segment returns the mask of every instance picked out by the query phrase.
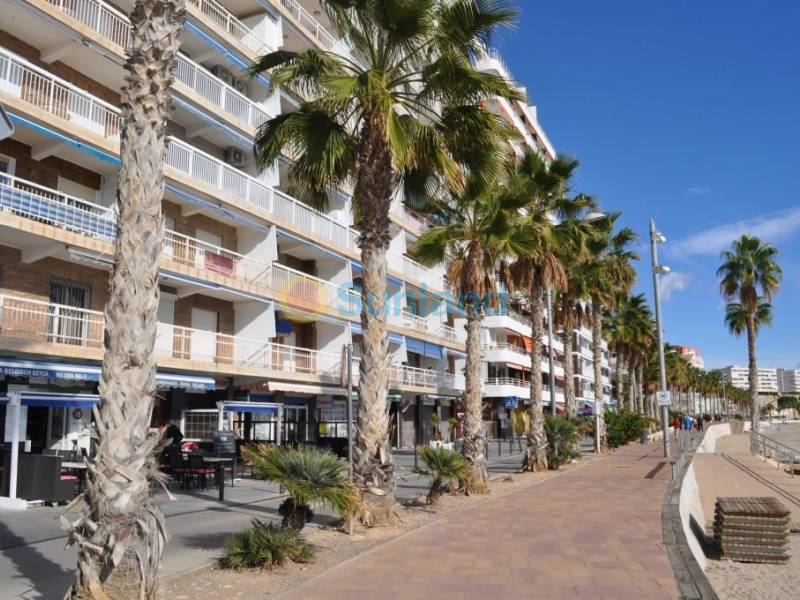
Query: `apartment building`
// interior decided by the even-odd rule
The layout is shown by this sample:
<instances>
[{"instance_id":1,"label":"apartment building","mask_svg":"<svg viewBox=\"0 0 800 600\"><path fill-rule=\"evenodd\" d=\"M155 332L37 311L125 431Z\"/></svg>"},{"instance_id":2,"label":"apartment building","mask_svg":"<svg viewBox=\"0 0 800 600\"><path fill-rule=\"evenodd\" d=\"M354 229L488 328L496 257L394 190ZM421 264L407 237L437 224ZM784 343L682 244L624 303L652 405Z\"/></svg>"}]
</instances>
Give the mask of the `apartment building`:
<instances>
[{"instance_id":1,"label":"apartment building","mask_svg":"<svg viewBox=\"0 0 800 600\"><path fill-rule=\"evenodd\" d=\"M506 304L484 318L482 333L484 418L490 433L502 434L509 429L511 411L518 406L523 407L530 399L531 362L530 358L531 336L530 317L525 308L509 297ZM576 395L580 412L592 412L594 404L594 377L591 348L592 332L585 327L571 332L573 339L573 357L564 357L563 331L555 331L553 345L555 358L554 372L550 373L548 358L549 351L547 335L542 338L543 357L540 376L543 383L543 403L550 406L550 386L554 386L556 405L563 405L565 380L564 360L572 360ZM512 73L497 50L490 48L476 61L476 68L504 77L521 91L526 99L510 102L503 98L495 98L487 104L490 109L518 132L521 139L509 141L514 151L521 156L525 144L536 150L548 164L556 158L556 151L539 122L536 106L530 104L526 89L515 81ZM602 341L603 360L602 364L604 397L607 403L611 400L607 344Z\"/></svg>"},{"instance_id":2,"label":"apartment building","mask_svg":"<svg viewBox=\"0 0 800 600\"><path fill-rule=\"evenodd\" d=\"M792 369L784 369L777 369L777 373L779 392L782 394L800 394L800 370Z\"/></svg>"},{"instance_id":3,"label":"apartment building","mask_svg":"<svg viewBox=\"0 0 800 600\"><path fill-rule=\"evenodd\" d=\"M675 346L675 351L680 355L687 359L690 363L693 366L700 369L704 369L704 361L698 348L681 345Z\"/></svg>"},{"instance_id":4,"label":"apartment building","mask_svg":"<svg viewBox=\"0 0 800 600\"><path fill-rule=\"evenodd\" d=\"M208 440L223 417L246 439L344 437L344 427L318 428L308 423L343 421L342 346L360 341L359 317L336 309L356 297L349 284L359 284L361 269L347 190L340 190L329 211L316 211L288 194L288 156L260 174L251 159L255 128L274 115L297 109L298 100L286 94L270 94L266 78L244 79L239 73L260 54L282 47L297 50L311 45L347 54L316 0L227 1L189 0L173 88L164 203L166 235L160 267L157 353L159 397L152 424L179 423L188 439ZM52 390L78 394L96 392L102 348L103 313L112 263L120 128L119 102L125 50L130 38L129 4L97 0L0 0L0 99L17 128L13 137L0 143L0 391ZM388 284L400 310L390 316L392 412L397 419L393 443L414 444L402 437L403 424L421 398L434 398L445 416L464 386L463 376L454 370L454 360L464 357L464 332L454 329L448 317L405 303L405 297L444 291L443 270L425 268L406 255L424 223L398 204L394 205ZM87 446L90 412L50 406L28 409L25 434L35 448ZM277 424L275 410L242 414L224 403L260 401L281 405L284 423ZM312 310L323 304L316 322L298 322L292 314Z\"/></svg>"},{"instance_id":5,"label":"apartment building","mask_svg":"<svg viewBox=\"0 0 800 600\"><path fill-rule=\"evenodd\" d=\"M315 210L289 194L287 156L260 174L251 156L255 129L270 117L298 109L298 99L286 93L269 93L267 78L244 79L240 72L262 53L280 48L299 50L313 45L345 55L349 52L316 0L189 0L173 87L163 206L167 229L160 267L157 351L159 395L152 426L178 423L188 440L207 441L224 421L246 440L307 440L335 446L345 437L345 393L342 380L342 348L348 343L359 349L360 321L357 312L338 310L356 300L361 268L347 189L338 190L328 210ZM80 396L97 392L109 274L112 264L120 126L119 104L125 49L130 42L129 3L100 0L0 0L0 99L15 124L15 135L0 143L0 394L12 390L53 391ZM396 201L391 208L392 229L387 282L396 309L388 315L392 361L389 398L394 446L410 446L430 436L434 411L443 423L458 412L463 389L464 329L424 299L447 288L442 270L423 267L407 255L426 223ZM486 356L486 398L526 397L525 330L518 317L485 330L486 346L506 344L505 354ZM33 449L88 447L91 412L66 404L28 407L23 423ZM521 132L524 141L552 160L556 153L538 122L535 106L497 99L489 104ZM510 73L496 52L488 51L478 67ZM318 319L303 323L295 315L318 309ZM264 409L242 412L244 402Z\"/></svg>"},{"instance_id":6,"label":"apartment building","mask_svg":"<svg viewBox=\"0 0 800 600\"><path fill-rule=\"evenodd\" d=\"M757 368L757 390L759 394L772 395L779 393L778 376L778 370L769 368ZM749 390L749 371L747 367L733 365L722 368L722 372L725 382L735 387L746 390Z\"/></svg>"}]
</instances>

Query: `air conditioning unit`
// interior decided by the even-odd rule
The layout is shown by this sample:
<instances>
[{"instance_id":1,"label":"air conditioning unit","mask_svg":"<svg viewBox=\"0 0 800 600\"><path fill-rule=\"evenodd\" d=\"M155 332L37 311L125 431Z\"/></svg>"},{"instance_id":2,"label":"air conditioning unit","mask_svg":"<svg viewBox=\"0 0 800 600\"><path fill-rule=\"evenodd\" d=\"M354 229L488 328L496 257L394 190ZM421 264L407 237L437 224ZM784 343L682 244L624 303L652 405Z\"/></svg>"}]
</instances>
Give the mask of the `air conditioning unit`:
<instances>
[{"instance_id":1,"label":"air conditioning unit","mask_svg":"<svg viewBox=\"0 0 800 600\"><path fill-rule=\"evenodd\" d=\"M239 92L246 95L248 87L246 81L239 79L234 79L232 84L234 88Z\"/></svg>"},{"instance_id":2,"label":"air conditioning unit","mask_svg":"<svg viewBox=\"0 0 800 600\"><path fill-rule=\"evenodd\" d=\"M239 148L233 147L227 147L224 152L224 159L226 163L234 167L239 168L244 168L244 156L243 152Z\"/></svg>"},{"instance_id":3,"label":"air conditioning unit","mask_svg":"<svg viewBox=\"0 0 800 600\"><path fill-rule=\"evenodd\" d=\"M221 66L217 65L211 68L212 74L216 77L229 85L232 85L234 79L232 73L227 69Z\"/></svg>"}]
</instances>

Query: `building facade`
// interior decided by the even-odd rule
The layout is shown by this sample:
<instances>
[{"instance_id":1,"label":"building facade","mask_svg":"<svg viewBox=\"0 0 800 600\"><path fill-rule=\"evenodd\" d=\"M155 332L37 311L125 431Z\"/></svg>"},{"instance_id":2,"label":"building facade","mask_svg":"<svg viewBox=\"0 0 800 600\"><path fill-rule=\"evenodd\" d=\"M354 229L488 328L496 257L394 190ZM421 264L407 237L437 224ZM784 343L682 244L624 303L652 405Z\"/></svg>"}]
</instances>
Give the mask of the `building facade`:
<instances>
[{"instance_id":1,"label":"building facade","mask_svg":"<svg viewBox=\"0 0 800 600\"><path fill-rule=\"evenodd\" d=\"M700 369L704 369L704 361L698 348L680 345L676 345L675 349L678 354L689 360L690 364L696 368Z\"/></svg>"},{"instance_id":2,"label":"building facade","mask_svg":"<svg viewBox=\"0 0 800 600\"><path fill-rule=\"evenodd\" d=\"M800 370L792 369L781 369L777 369L777 373L779 392L782 394L800 394Z\"/></svg>"},{"instance_id":3,"label":"building facade","mask_svg":"<svg viewBox=\"0 0 800 600\"><path fill-rule=\"evenodd\" d=\"M245 440L283 439L338 445L346 435L342 348L351 343L356 350L353 372L357 386L360 322L357 307L361 268L347 189L337 190L328 210L315 210L291 196L288 183L289 156L259 173L251 153L256 128L273 116L298 109L298 99L286 93L270 93L267 78L247 79L240 74L258 55L281 48L297 51L312 46L346 55L350 53L316 0L189 1L172 91L174 107L169 123L163 208L167 228L160 266L157 351L159 395L152 426L178 423L188 440L208 441L220 423L221 402L264 400L283 405L283 423L272 414L225 413L222 418ZM130 42L129 4L87 0L59 3L42 0L0 0L0 101L17 127L14 136L0 143L0 392L19 389L96 392L104 329L103 312L112 264L120 129L119 105L126 48ZM386 281L393 301L387 320L390 333L392 445L409 447L430 437L435 421L446 432L448 418L457 415L464 382L465 333L453 314L442 314L429 299L447 288L443 268L425 268L408 255L426 223L396 200L391 208L392 232ZM486 397L524 396L525 360L517 350L525 346L525 327L510 316L507 324L485 329L486 347L504 344L515 347L502 356L487 355ZM28 410L26 435L34 448L88 446L91 411L47 409ZM523 140L552 160L556 153L538 123L535 107L497 99L490 104L522 133ZM497 53L488 51L478 67L508 71ZM311 310L319 316L313 322L295 318Z\"/></svg>"},{"instance_id":4,"label":"building facade","mask_svg":"<svg viewBox=\"0 0 800 600\"><path fill-rule=\"evenodd\" d=\"M774 395L779 392L778 377L777 369L765 368L757 368L757 390L759 394L770 395ZM732 365L721 369L725 382L735 387L745 390L749 390L749 371L747 367Z\"/></svg>"}]
</instances>

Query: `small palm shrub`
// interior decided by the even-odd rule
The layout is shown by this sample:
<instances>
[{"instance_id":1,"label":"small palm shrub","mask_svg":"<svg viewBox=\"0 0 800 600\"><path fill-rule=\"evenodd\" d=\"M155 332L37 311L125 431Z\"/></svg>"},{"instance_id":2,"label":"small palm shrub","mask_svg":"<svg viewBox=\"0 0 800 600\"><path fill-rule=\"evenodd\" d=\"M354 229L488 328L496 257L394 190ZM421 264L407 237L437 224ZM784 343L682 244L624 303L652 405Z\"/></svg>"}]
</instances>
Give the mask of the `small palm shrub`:
<instances>
[{"instance_id":1,"label":"small palm shrub","mask_svg":"<svg viewBox=\"0 0 800 600\"><path fill-rule=\"evenodd\" d=\"M466 480L470 472L469 466L461 453L443 448L418 447L418 457L421 461L423 466L414 468L413 472L431 479L431 485L427 497L428 504L434 505L448 488L459 481Z\"/></svg>"},{"instance_id":2,"label":"small palm shrub","mask_svg":"<svg viewBox=\"0 0 800 600\"><path fill-rule=\"evenodd\" d=\"M220 567L239 570L246 569L268 569L285 564L287 560L299 563L310 562L314 556L314 548L294 529L277 526L271 523L267 524L257 519L253 519L250 527L232 535L225 542L225 554L220 560Z\"/></svg>"},{"instance_id":3,"label":"small palm shrub","mask_svg":"<svg viewBox=\"0 0 800 600\"><path fill-rule=\"evenodd\" d=\"M547 416L545 422L545 431L548 443L547 455L549 468L555 469L581 455L577 448L580 441L578 426L575 420L562 416Z\"/></svg>"},{"instance_id":4,"label":"small palm shrub","mask_svg":"<svg viewBox=\"0 0 800 600\"><path fill-rule=\"evenodd\" d=\"M360 498L355 487L347 477L347 465L331 452L310 447L286 448L264 445L257 445L243 449L243 456L252 466L254 471L264 480L281 485L285 488L289 496L279 507L284 526L300 530L313 516L312 506L318 504L326 505L334 510L342 519L349 520L356 514L360 506Z\"/></svg>"},{"instance_id":5,"label":"small palm shrub","mask_svg":"<svg viewBox=\"0 0 800 600\"><path fill-rule=\"evenodd\" d=\"M648 431L652 420L644 415L625 409L614 412L608 410L605 414L605 418L607 430L608 445L612 448L616 448L635 440L639 440L643 432Z\"/></svg>"}]
</instances>

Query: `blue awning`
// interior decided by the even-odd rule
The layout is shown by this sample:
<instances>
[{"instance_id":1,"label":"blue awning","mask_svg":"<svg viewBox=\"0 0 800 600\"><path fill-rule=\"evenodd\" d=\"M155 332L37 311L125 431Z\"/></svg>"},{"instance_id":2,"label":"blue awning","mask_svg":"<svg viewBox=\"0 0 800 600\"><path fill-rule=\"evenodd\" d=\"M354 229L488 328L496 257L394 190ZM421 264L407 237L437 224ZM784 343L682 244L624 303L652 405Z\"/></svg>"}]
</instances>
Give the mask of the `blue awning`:
<instances>
[{"instance_id":1,"label":"blue awning","mask_svg":"<svg viewBox=\"0 0 800 600\"><path fill-rule=\"evenodd\" d=\"M406 346L408 351L439 360L444 359L444 348L441 346L406 336Z\"/></svg>"},{"instance_id":2,"label":"blue awning","mask_svg":"<svg viewBox=\"0 0 800 600\"><path fill-rule=\"evenodd\" d=\"M23 406L36 407L73 408L89 409L96 404L100 402L100 396L91 394L79 394L57 393L30 391L22 391L20 395L20 401ZM8 396L0 397L0 403L8 403Z\"/></svg>"},{"instance_id":3,"label":"blue awning","mask_svg":"<svg viewBox=\"0 0 800 600\"><path fill-rule=\"evenodd\" d=\"M255 413L277 414L279 409L279 404L263 402L229 402L227 401L222 403L222 408L224 412Z\"/></svg>"},{"instance_id":4,"label":"blue awning","mask_svg":"<svg viewBox=\"0 0 800 600\"><path fill-rule=\"evenodd\" d=\"M101 366L63 363L52 361L29 360L7 357L0 357L0 375L8 375L16 377L38 377L92 382L99 381L101 370ZM174 373L156 372L156 384L158 388L179 388L191 390L213 390L216 386L215 379L207 377Z\"/></svg>"},{"instance_id":5,"label":"blue awning","mask_svg":"<svg viewBox=\"0 0 800 600\"><path fill-rule=\"evenodd\" d=\"M401 345L404 341L404 337L401 335L393 332L389 332L389 341L394 344ZM352 333L358 335L362 335L362 329L359 323L350 322L350 326Z\"/></svg>"},{"instance_id":6,"label":"blue awning","mask_svg":"<svg viewBox=\"0 0 800 600\"><path fill-rule=\"evenodd\" d=\"M351 260L351 264L353 271L353 275L360 274L363 270L362 264ZM397 287L403 287L403 282L391 276L387 275L386 278L389 283Z\"/></svg>"}]
</instances>

